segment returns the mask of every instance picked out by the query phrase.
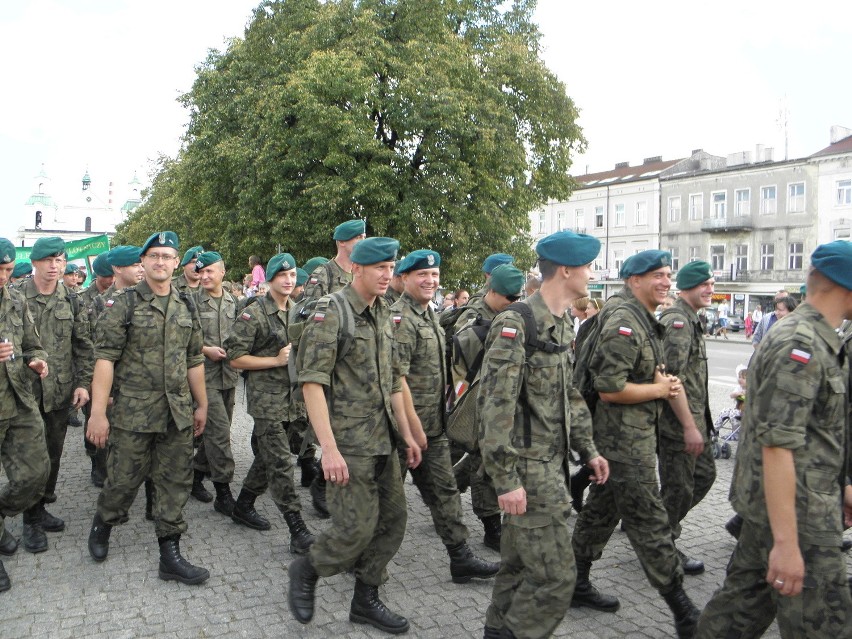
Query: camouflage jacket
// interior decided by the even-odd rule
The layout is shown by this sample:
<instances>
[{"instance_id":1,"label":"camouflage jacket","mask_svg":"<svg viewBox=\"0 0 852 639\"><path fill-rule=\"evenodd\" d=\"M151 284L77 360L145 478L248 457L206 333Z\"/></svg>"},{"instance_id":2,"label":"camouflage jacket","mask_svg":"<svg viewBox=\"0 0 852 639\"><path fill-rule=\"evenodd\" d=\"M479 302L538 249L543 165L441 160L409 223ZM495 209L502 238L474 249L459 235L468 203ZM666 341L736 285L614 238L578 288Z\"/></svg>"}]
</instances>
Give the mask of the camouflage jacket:
<instances>
[{"instance_id":1,"label":"camouflage jacket","mask_svg":"<svg viewBox=\"0 0 852 639\"><path fill-rule=\"evenodd\" d=\"M37 328L30 312L21 294L7 286L0 289L0 339L9 340L14 346L14 359L0 363L0 420L9 420L17 415L17 402L30 406L35 410L37 409L31 386L28 364L33 359L48 359L47 354L42 347Z\"/></svg>"},{"instance_id":2,"label":"camouflage jacket","mask_svg":"<svg viewBox=\"0 0 852 639\"><path fill-rule=\"evenodd\" d=\"M179 430L190 428L193 423L192 400L188 382L188 370L203 365L201 325L172 285L167 311L164 315L149 285L143 280L138 285L117 291L106 301L106 307L96 326L95 358L114 362L113 403L110 420L112 427L134 432L165 432L170 414ZM136 297L132 315L128 324L128 295Z\"/></svg>"},{"instance_id":3,"label":"camouflage jacket","mask_svg":"<svg viewBox=\"0 0 852 639\"><path fill-rule=\"evenodd\" d=\"M402 294L397 292L397 291L389 286L384 296L389 306L392 306L401 298Z\"/></svg>"},{"instance_id":4,"label":"camouflage jacket","mask_svg":"<svg viewBox=\"0 0 852 639\"><path fill-rule=\"evenodd\" d=\"M341 289L352 281L352 274L344 271L338 264L334 258L330 261L319 266L311 273L305 286L303 299L307 300L319 298L328 294L336 292Z\"/></svg>"},{"instance_id":5,"label":"camouflage jacket","mask_svg":"<svg viewBox=\"0 0 852 639\"><path fill-rule=\"evenodd\" d=\"M489 307L485 301L484 297L477 297L470 300L456 320L453 327L455 333L478 316L487 321L492 321L496 317L497 313ZM457 385L464 380L468 372L468 363L471 362L479 351L479 346L475 343L470 344L476 349L476 353L454 353L452 365L452 382ZM453 348L455 351L456 347L454 344Z\"/></svg>"},{"instance_id":6,"label":"camouflage jacket","mask_svg":"<svg viewBox=\"0 0 852 639\"><path fill-rule=\"evenodd\" d=\"M838 547L843 530L841 507L841 488L845 483L847 471L848 417L847 397L849 370L839 337L818 311L807 303L803 304L769 331L753 357L748 371L749 383L735 470L733 507L745 518L769 527L764 491L762 451L764 447L793 450L796 476L796 513L800 543Z\"/></svg>"},{"instance_id":7,"label":"camouflage jacket","mask_svg":"<svg viewBox=\"0 0 852 639\"><path fill-rule=\"evenodd\" d=\"M224 347L228 354L229 361L247 355L262 357L276 357L280 350L289 343L287 332L289 311L293 303L288 299L287 310L282 311L269 293L244 308L237 318L224 342ZM256 418L280 421L290 421L290 382L287 365L267 369L247 371L246 386L247 409L250 415Z\"/></svg>"},{"instance_id":8,"label":"camouflage jacket","mask_svg":"<svg viewBox=\"0 0 852 639\"><path fill-rule=\"evenodd\" d=\"M340 322L333 305L328 298L319 300L313 314L308 318L301 338L298 356L298 383L303 384L309 382L320 384L325 387L331 425L340 453L356 456L390 455L396 445L391 434L397 429L391 406L391 394L400 391L400 382L392 373L392 332L389 309L383 298L377 298L370 308L351 286L343 288L343 295L353 311L355 324L355 338L346 356L338 360L337 353Z\"/></svg>"},{"instance_id":9,"label":"camouflage jacket","mask_svg":"<svg viewBox=\"0 0 852 639\"><path fill-rule=\"evenodd\" d=\"M526 489L528 503L533 505L562 504L569 502L565 472L570 445L586 460L598 456L592 439L591 416L580 394L573 386L573 354L570 348L562 352L550 353L537 349L527 357L525 349L525 322L516 311L508 310L495 317L488 334L477 401L480 426L480 445L486 472L492 479L499 496L522 486ZM524 301L532 309L536 322L538 339L567 346L573 339L573 323L567 314L557 319L549 310L540 294L536 292Z\"/></svg>"},{"instance_id":10,"label":"camouflage jacket","mask_svg":"<svg viewBox=\"0 0 852 639\"><path fill-rule=\"evenodd\" d=\"M24 282L19 290L26 301L37 327L44 350L50 354L49 374L43 381L32 370L29 375L45 412L70 408L74 389L79 388L90 389L93 367L93 349L86 309L77 299L73 304L69 295L76 295L59 282L54 293L48 296L41 296L33 280L29 279Z\"/></svg>"},{"instance_id":11,"label":"camouflage jacket","mask_svg":"<svg viewBox=\"0 0 852 639\"><path fill-rule=\"evenodd\" d=\"M399 300L390 309L394 328L393 341L394 377L405 377L411 393L414 406L426 435L431 437L440 435L445 429L444 394L447 381L444 353L444 331L440 326L435 312L429 307L424 309L405 291Z\"/></svg>"},{"instance_id":12,"label":"camouflage jacket","mask_svg":"<svg viewBox=\"0 0 852 639\"><path fill-rule=\"evenodd\" d=\"M200 285L194 288L189 286L185 275L182 271L177 277L173 278L172 284L178 291L195 294L201 289Z\"/></svg>"},{"instance_id":13,"label":"camouflage jacket","mask_svg":"<svg viewBox=\"0 0 852 639\"><path fill-rule=\"evenodd\" d=\"M96 303L97 298L101 297L101 292L99 291L94 280L89 286L78 295L79 302L86 310L88 320L90 329L90 335L93 341L96 324L96 318L99 313Z\"/></svg>"},{"instance_id":14,"label":"camouflage jacket","mask_svg":"<svg viewBox=\"0 0 852 639\"><path fill-rule=\"evenodd\" d=\"M589 360L589 369L594 379L594 387L598 392L611 393L623 391L627 383L646 384L654 382L656 365L663 363L662 344L663 328L652 314L648 312L634 296L630 295L614 308L602 325L597 347ZM594 437L597 448L605 458L626 464L649 467L656 466L656 431L663 404L662 400L653 400L635 404L618 404L600 399L594 417Z\"/></svg>"},{"instance_id":15,"label":"camouflage jacket","mask_svg":"<svg viewBox=\"0 0 852 639\"><path fill-rule=\"evenodd\" d=\"M225 339L230 331L235 321L237 302L231 294L224 290L220 303L210 296L204 288L200 287L194 295L195 303L198 310L204 338L204 346L210 346L223 347ZM205 381L207 388L219 390L235 388L239 375L237 371L231 367L227 360L214 361L205 357L204 363L205 369Z\"/></svg>"},{"instance_id":16,"label":"camouflage jacket","mask_svg":"<svg viewBox=\"0 0 852 639\"><path fill-rule=\"evenodd\" d=\"M667 373L678 376L686 393L688 404L696 425L708 444L712 426L712 419L709 405L707 356L702 327L696 312L682 298L677 300L673 306L663 312L659 320L665 330L663 341L666 369ZM664 402L663 413L659 423L659 436L683 442L683 428L668 402Z\"/></svg>"}]
</instances>

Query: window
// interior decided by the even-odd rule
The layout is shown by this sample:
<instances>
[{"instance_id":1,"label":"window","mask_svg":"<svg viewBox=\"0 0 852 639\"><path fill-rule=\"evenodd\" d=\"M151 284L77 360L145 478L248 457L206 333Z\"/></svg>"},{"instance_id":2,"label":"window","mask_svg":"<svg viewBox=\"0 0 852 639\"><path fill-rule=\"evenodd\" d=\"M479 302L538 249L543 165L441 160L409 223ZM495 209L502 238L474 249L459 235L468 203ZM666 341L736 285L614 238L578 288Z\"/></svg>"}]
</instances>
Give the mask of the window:
<instances>
[{"instance_id":1,"label":"window","mask_svg":"<svg viewBox=\"0 0 852 639\"><path fill-rule=\"evenodd\" d=\"M575 210L575 229L579 232L585 232L585 216L583 207Z\"/></svg>"},{"instance_id":2,"label":"window","mask_svg":"<svg viewBox=\"0 0 852 639\"><path fill-rule=\"evenodd\" d=\"M625 204L615 204L615 222L614 226L619 227L625 226Z\"/></svg>"},{"instance_id":3,"label":"window","mask_svg":"<svg viewBox=\"0 0 852 639\"><path fill-rule=\"evenodd\" d=\"M557 212L557 231L561 231L566 229L567 214L564 210Z\"/></svg>"},{"instance_id":4,"label":"window","mask_svg":"<svg viewBox=\"0 0 852 639\"><path fill-rule=\"evenodd\" d=\"M841 229L836 229L834 232L834 240L852 240L852 231L848 228Z\"/></svg>"},{"instance_id":5,"label":"window","mask_svg":"<svg viewBox=\"0 0 852 639\"><path fill-rule=\"evenodd\" d=\"M837 181L837 194L836 205L841 206L852 204L852 179L847 179Z\"/></svg>"},{"instance_id":6,"label":"window","mask_svg":"<svg viewBox=\"0 0 852 639\"><path fill-rule=\"evenodd\" d=\"M703 194L691 194L689 197L689 210L690 220L698 220L703 219Z\"/></svg>"},{"instance_id":7,"label":"window","mask_svg":"<svg viewBox=\"0 0 852 639\"><path fill-rule=\"evenodd\" d=\"M805 185L803 181L798 183L793 183L788 185L788 190L787 211L790 213L797 213L805 211Z\"/></svg>"},{"instance_id":8,"label":"window","mask_svg":"<svg viewBox=\"0 0 852 639\"><path fill-rule=\"evenodd\" d=\"M735 199L736 215L741 217L750 215L750 189L741 189L735 191Z\"/></svg>"},{"instance_id":9,"label":"window","mask_svg":"<svg viewBox=\"0 0 852 639\"><path fill-rule=\"evenodd\" d=\"M540 212L538 218L538 233L542 234L546 233L546 217L544 212Z\"/></svg>"},{"instance_id":10,"label":"window","mask_svg":"<svg viewBox=\"0 0 852 639\"><path fill-rule=\"evenodd\" d=\"M761 187L760 214L775 214L777 211L777 200L776 187L774 186L769 186Z\"/></svg>"},{"instance_id":11,"label":"window","mask_svg":"<svg viewBox=\"0 0 852 639\"><path fill-rule=\"evenodd\" d=\"M699 261L699 247L695 246L689 246L689 262Z\"/></svg>"},{"instance_id":12,"label":"window","mask_svg":"<svg viewBox=\"0 0 852 639\"><path fill-rule=\"evenodd\" d=\"M647 225L648 221L647 208L647 201L641 201L636 203L636 225Z\"/></svg>"},{"instance_id":13,"label":"window","mask_svg":"<svg viewBox=\"0 0 852 639\"><path fill-rule=\"evenodd\" d=\"M674 273L679 269L679 247L672 247L668 249L671 255L671 268Z\"/></svg>"},{"instance_id":14,"label":"window","mask_svg":"<svg viewBox=\"0 0 852 639\"><path fill-rule=\"evenodd\" d=\"M735 268L738 273L748 271L748 244L740 244L735 246Z\"/></svg>"},{"instance_id":15,"label":"window","mask_svg":"<svg viewBox=\"0 0 852 639\"><path fill-rule=\"evenodd\" d=\"M598 255L595 259L593 265L593 269L596 271L600 271L604 269L602 260L604 256L603 254L604 250L602 245Z\"/></svg>"},{"instance_id":16,"label":"window","mask_svg":"<svg viewBox=\"0 0 852 639\"><path fill-rule=\"evenodd\" d=\"M604 211L603 207L599 206L595 208L595 228L604 228Z\"/></svg>"},{"instance_id":17,"label":"window","mask_svg":"<svg viewBox=\"0 0 852 639\"><path fill-rule=\"evenodd\" d=\"M624 249L613 249L613 258L614 266L616 270L620 271L622 265L624 261Z\"/></svg>"},{"instance_id":18,"label":"window","mask_svg":"<svg viewBox=\"0 0 852 639\"><path fill-rule=\"evenodd\" d=\"M36 211L35 214L35 229L41 229L42 225L43 216L41 211Z\"/></svg>"},{"instance_id":19,"label":"window","mask_svg":"<svg viewBox=\"0 0 852 639\"><path fill-rule=\"evenodd\" d=\"M761 244L761 270L774 270L774 244L770 243Z\"/></svg>"},{"instance_id":20,"label":"window","mask_svg":"<svg viewBox=\"0 0 852 639\"><path fill-rule=\"evenodd\" d=\"M715 192L711 194L713 210L713 218L718 219L726 219L727 194L725 190L721 192Z\"/></svg>"},{"instance_id":21,"label":"window","mask_svg":"<svg viewBox=\"0 0 852 639\"><path fill-rule=\"evenodd\" d=\"M87 217L85 218L84 227L84 231L87 232L91 232L92 223L92 219L91 217Z\"/></svg>"},{"instance_id":22,"label":"window","mask_svg":"<svg viewBox=\"0 0 852 639\"><path fill-rule=\"evenodd\" d=\"M681 218L681 196L673 196L668 198L668 222L679 222Z\"/></svg>"},{"instance_id":23,"label":"window","mask_svg":"<svg viewBox=\"0 0 852 639\"><path fill-rule=\"evenodd\" d=\"M714 245L710 247L710 261L712 270L716 271L720 271L724 269L725 253L725 249L724 245Z\"/></svg>"},{"instance_id":24,"label":"window","mask_svg":"<svg viewBox=\"0 0 852 639\"><path fill-rule=\"evenodd\" d=\"M794 242L789 244L789 255L788 268L791 270L801 270L803 267L803 255L804 251L802 242Z\"/></svg>"}]
</instances>

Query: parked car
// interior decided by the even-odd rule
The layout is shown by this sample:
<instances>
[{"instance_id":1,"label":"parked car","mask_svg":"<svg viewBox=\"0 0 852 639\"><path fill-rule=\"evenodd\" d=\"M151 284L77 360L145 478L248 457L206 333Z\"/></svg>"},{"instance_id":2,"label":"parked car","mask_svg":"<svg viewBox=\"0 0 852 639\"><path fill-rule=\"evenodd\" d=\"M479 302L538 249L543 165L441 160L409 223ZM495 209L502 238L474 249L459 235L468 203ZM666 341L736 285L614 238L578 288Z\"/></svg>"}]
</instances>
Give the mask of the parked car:
<instances>
[{"instance_id":1,"label":"parked car","mask_svg":"<svg viewBox=\"0 0 852 639\"><path fill-rule=\"evenodd\" d=\"M737 316L730 316L728 322L728 330L733 332L737 332L745 330L745 324L743 319Z\"/></svg>"}]
</instances>

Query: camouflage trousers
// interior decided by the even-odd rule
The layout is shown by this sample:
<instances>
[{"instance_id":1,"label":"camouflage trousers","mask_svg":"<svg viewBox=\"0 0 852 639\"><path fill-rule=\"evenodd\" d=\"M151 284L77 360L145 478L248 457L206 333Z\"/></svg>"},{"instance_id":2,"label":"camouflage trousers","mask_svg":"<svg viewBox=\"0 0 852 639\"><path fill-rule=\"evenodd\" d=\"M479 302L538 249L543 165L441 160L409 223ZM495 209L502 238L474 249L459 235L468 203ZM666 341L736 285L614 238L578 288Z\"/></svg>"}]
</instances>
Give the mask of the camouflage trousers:
<instances>
[{"instance_id":1,"label":"camouflage trousers","mask_svg":"<svg viewBox=\"0 0 852 639\"><path fill-rule=\"evenodd\" d=\"M255 495L261 495L268 489L273 500L281 512L300 512L301 507L294 483L294 464L288 441L288 422L259 419L255 419L251 442L254 459L243 483L243 488Z\"/></svg>"},{"instance_id":2,"label":"camouflage trousers","mask_svg":"<svg viewBox=\"0 0 852 639\"><path fill-rule=\"evenodd\" d=\"M233 479L235 466L231 446L231 426L235 401L236 389L213 389L207 388L208 405L207 421L194 457L194 470L208 474L213 482L230 483Z\"/></svg>"},{"instance_id":3,"label":"camouflage trousers","mask_svg":"<svg viewBox=\"0 0 852 639\"><path fill-rule=\"evenodd\" d=\"M495 578L491 602L486 614L486 626L494 628L508 627L516 637L532 639L551 636L569 608L576 581L576 570L569 526L570 505L566 503L528 511L521 516L505 515L501 543L501 567Z\"/></svg>"},{"instance_id":4,"label":"camouflage trousers","mask_svg":"<svg viewBox=\"0 0 852 639\"><path fill-rule=\"evenodd\" d=\"M422 460L417 468L410 470L414 482L424 502L430 510L435 530L445 545L456 545L467 540L469 532L463 521L463 515L460 495L455 480L450 459L449 441L445 435L427 437L428 443L427 449L422 453ZM402 480L404 481L407 471L405 447L398 448Z\"/></svg>"},{"instance_id":5,"label":"camouflage trousers","mask_svg":"<svg viewBox=\"0 0 852 639\"><path fill-rule=\"evenodd\" d=\"M305 417L300 417L291 421L288 430L289 445L292 452L297 455L300 460L305 459L316 459L316 452L315 437L312 428Z\"/></svg>"},{"instance_id":6,"label":"camouflage trousers","mask_svg":"<svg viewBox=\"0 0 852 639\"><path fill-rule=\"evenodd\" d=\"M45 496L55 494L63 449L68 426L68 408L63 408L55 411L41 412L50 463L50 468L44 491Z\"/></svg>"},{"instance_id":7,"label":"camouflage trousers","mask_svg":"<svg viewBox=\"0 0 852 639\"><path fill-rule=\"evenodd\" d=\"M50 468L43 426L40 415L34 406L24 404L17 400L9 400L16 401L17 415L8 420L0 420L0 463L8 481L0 489L0 538L4 529L4 517L17 515L36 503L41 499Z\"/></svg>"},{"instance_id":8,"label":"camouflage trousers","mask_svg":"<svg viewBox=\"0 0 852 639\"><path fill-rule=\"evenodd\" d=\"M785 639L850 639L852 635L852 601L846 576L845 559L839 547L801 546L806 572L803 591L796 597L781 596L765 579L768 568L768 555L773 543L771 529L745 520L740 538L728 564L726 578L721 588L716 591L701 615L696 635L697 639L743 639L761 636L776 617L781 637Z\"/></svg>"},{"instance_id":9,"label":"camouflage trousers","mask_svg":"<svg viewBox=\"0 0 852 639\"><path fill-rule=\"evenodd\" d=\"M673 542L668 516L661 499L654 467L635 466L609 460L610 474L608 481L602 485L592 484L586 503L578 516L572 539L574 554L578 562L591 562L599 559L619 520L623 521L623 527L651 585L663 594L667 593L682 584L684 573Z\"/></svg>"},{"instance_id":10,"label":"camouflage trousers","mask_svg":"<svg viewBox=\"0 0 852 639\"><path fill-rule=\"evenodd\" d=\"M407 506L397 456L392 454L384 456L356 456L343 454L350 476L347 486L327 483L327 504L332 517L332 525L318 535L310 550L310 560L316 572L322 576L331 576L352 569L356 578L369 585L380 586L388 580L386 566L396 554L404 537L407 519Z\"/></svg>"},{"instance_id":11,"label":"camouflage trousers","mask_svg":"<svg viewBox=\"0 0 852 639\"><path fill-rule=\"evenodd\" d=\"M669 523L675 540L679 539L681 532L681 522L686 516L708 493L716 478L716 469L711 446L706 441L703 451L697 458L684 452L684 445L682 441L677 441L661 436L658 441L658 463L662 501L669 517Z\"/></svg>"},{"instance_id":12,"label":"camouflage trousers","mask_svg":"<svg viewBox=\"0 0 852 639\"><path fill-rule=\"evenodd\" d=\"M183 516L183 510L188 499L192 483L192 428L178 430L173 420L169 418L166 431L157 433L142 433L127 431L113 427L109 433L106 481L97 502L97 510L105 523L112 525L128 522L128 512L143 481L148 477L153 481L154 493L152 513L154 517L156 534L160 538L185 532L188 528Z\"/></svg>"}]
</instances>

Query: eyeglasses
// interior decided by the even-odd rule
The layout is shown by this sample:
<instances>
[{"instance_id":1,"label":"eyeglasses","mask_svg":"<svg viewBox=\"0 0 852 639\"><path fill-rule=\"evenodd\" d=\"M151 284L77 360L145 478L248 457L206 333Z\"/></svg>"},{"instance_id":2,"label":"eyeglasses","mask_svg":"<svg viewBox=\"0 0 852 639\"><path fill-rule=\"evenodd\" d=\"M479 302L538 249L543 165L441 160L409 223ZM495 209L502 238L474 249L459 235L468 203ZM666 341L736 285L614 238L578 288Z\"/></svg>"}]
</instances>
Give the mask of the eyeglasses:
<instances>
[{"instance_id":1,"label":"eyeglasses","mask_svg":"<svg viewBox=\"0 0 852 639\"><path fill-rule=\"evenodd\" d=\"M505 295L506 299L513 303L521 299L521 295Z\"/></svg>"},{"instance_id":2,"label":"eyeglasses","mask_svg":"<svg viewBox=\"0 0 852 639\"><path fill-rule=\"evenodd\" d=\"M147 258L154 262L167 262L171 260L176 260L178 256L166 254L150 253L146 253L143 257Z\"/></svg>"}]
</instances>

